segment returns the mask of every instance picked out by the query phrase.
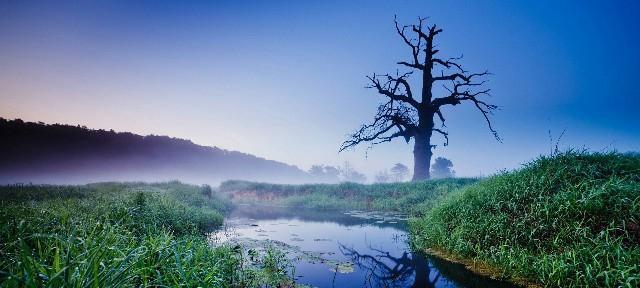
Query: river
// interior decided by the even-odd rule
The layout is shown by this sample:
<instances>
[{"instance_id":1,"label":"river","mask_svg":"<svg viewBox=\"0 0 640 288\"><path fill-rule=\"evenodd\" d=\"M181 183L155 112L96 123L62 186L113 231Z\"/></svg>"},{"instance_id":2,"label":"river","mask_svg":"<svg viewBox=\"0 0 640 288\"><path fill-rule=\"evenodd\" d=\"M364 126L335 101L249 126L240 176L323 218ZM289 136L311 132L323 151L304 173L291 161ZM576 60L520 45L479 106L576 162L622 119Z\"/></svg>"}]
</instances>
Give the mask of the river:
<instances>
[{"instance_id":1,"label":"river","mask_svg":"<svg viewBox=\"0 0 640 288\"><path fill-rule=\"evenodd\" d=\"M453 263L428 255L412 251L408 245L407 222L404 215L391 213L376 213L361 211L325 211L312 209L265 206L248 206L240 205L227 216L223 229L210 234L212 245L239 244L247 250L262 251L270 247L284 251L293 264L295 282L313 287L506 287L515 287L508 283L473 274L462 265Z\"/></svg>"}]
</instances>

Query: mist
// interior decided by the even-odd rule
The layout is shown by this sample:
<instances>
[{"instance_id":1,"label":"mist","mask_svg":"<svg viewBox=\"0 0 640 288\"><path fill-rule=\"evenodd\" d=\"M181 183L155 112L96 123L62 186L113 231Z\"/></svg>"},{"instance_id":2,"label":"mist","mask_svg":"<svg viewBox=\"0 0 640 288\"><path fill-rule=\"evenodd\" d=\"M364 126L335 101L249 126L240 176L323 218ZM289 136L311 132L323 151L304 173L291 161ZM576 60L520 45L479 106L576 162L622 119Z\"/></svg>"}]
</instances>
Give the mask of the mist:
<instances>
[{"instance_id":1,"label":"mist","mask_svg":"<svg viewBox=\"0 0 640 288\"><path fill-rule=\"evenodd\" d=\"M197 145L188 140L155 135L143 136L130 133L101 130L93 130L79 126L25 122L21 120L8 120L0 118L0 138L4 139L0 144L0 184L30 183L37 184L80 184L110 181L134 181L157 182L176 180L187 183L217 185L223 181L229 179L281 183L300 183L312 181L309 174L295 166L239 152Z\"/></svg>"}]
</instances>

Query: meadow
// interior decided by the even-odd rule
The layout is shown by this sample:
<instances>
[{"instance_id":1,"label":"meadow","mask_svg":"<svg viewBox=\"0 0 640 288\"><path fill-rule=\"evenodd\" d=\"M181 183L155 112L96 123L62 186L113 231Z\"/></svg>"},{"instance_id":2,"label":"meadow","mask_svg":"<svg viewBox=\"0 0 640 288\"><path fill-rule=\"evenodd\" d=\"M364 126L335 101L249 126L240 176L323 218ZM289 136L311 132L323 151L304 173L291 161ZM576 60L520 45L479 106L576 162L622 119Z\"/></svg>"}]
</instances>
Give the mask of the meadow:
<instances>
[{"instance_id":1,"label":"meadow","mask_svg":"<svg viewBox=\"0 0 640 288\"><path fill-rule=\"evenodd\" d=\"M640 287L640 156L636 154L576 152L570 151L539 158L514 171L505 171L484 179L465 178L365 185L356 183L288 185L235 181L224 181L216 192L207 186L194 186L177 182L159 183L103 183L78 186L0 186L0 287L202 286L225 287L291 287L291 265L281 251L272 248L252 265L247 265L245 251L239 247L212 247L205 236L221 225L225 214L237 203L247 203L304 207L328 210L345 209L406 212L414 216L410 222L411 244L415 249L467 264L477 271L525 285L552 287Z\"/></svg>"},{"instance_id":2,"label":"meadow","mask_svg":"<svg viewBox=\"0 0 640 288\"><path fill-rule=\"evenodd\" d=\"M416 212L429 211L433 206L453 192L461 188L479 181L475 178L453 178L419 182L393 183L361 184L348 182L337 184L313 184L295 185L262 183L242 181L227 181L220 184L219 192L237 203L256 204L264 204L301 207L331 210L357 209L362 210Z\"/></svg>"},{"instance_id":3,"label":"meadow","mask_svg":"<svg viewBox=\"0 0 640 288\"><path fill-rule=\"evenodd\" d=\"M222 224L224 212L231 208L231 203L212 195L210 188L171 182L154 184L138 183L104 183L79 186L0 186L0 287L160 287L272 287L291 284L287 263L277 251L270 251L253 265L246 265L245 256L239 247L211 247L205 235Z\"/></svg>"},{"instance_id":4,"label":"meadow","mask_svg":"<svg viewBox=\"0 0 640 288\"><path fill-rule=\"evenodd\" d=\"M488 267L491 273L522 283L553 287L640 287L640 157L636 154L568 152L547 157L540 157L516 171L501 173L459 191L411 223L412 242L416 249L425 250L478 267Z\"/></svg>"}]
</instances>

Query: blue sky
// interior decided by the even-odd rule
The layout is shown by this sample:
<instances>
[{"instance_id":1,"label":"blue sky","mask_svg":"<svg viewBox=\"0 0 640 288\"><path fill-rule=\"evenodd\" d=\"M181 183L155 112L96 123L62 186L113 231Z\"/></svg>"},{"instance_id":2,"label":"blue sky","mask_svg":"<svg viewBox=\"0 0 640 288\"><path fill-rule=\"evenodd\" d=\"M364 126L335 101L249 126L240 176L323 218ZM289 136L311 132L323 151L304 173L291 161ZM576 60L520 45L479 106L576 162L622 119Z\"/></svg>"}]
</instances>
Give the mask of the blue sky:
<instances>
[{"instance_id":1,"label":"blue sky","mask_svg":"<svg viewBox=\"0 0 640 288\"><path fill-rule=\"evenodd\" d=\"M400 140L366 151L366 146L338 154L338 148L348 133L372 119L381 97L365 87L368 74L396 72L396 61L408 59L409 52L395 33L393 23L394 13L402 23L412 24L419 15L445 29L437 43L446 56L464 56L464 63L471 71L489 69L493 74L488 85L494 93L490 101L502 107L492 119L504 142L495 142L478 112L466 105L445 111L450 135L450 146L436 148L435 155L450 158L459 176L487 175L501 169L512 169L550 150L548 130L555 136L566 130L559 146L599 150L616 149L623 151L640 150L640 96L637 89L640 43L640 1L205 1L1 1L0 12L0 117L57 123L80 124L90 127L188 138L201 145L213 145L290 163L305 169L316 163L339 165L346 161L370 175L400 162L412 166L412 147Z\"/></svg>"}]
</instances>

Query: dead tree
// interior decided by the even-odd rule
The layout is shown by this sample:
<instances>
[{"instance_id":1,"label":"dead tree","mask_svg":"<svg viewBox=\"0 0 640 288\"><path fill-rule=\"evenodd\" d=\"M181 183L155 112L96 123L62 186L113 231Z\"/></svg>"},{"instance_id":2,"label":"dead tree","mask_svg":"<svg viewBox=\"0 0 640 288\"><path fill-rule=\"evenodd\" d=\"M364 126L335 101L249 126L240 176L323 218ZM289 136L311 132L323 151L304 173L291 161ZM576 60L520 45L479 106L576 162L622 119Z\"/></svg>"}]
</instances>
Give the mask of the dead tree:
<instances>
[{"instance_id":1,"label":"dead tree","mask_svg":"<svg viewBox=\"0 0 640 288\"><path fill-rule=\"evenodd\" d=\"M464 102L474 105L484 118L490 131L496 139L500 141L498 134L494 129L489 117L498 107L482 100L479 96L489 96L490 90L483 87L486 82L484 78L490 74L488 71L473 73L467 72L459 62L463 57L439 58L439 51L434 43L434 38L443 31L435 25L426 25L426 18L419 18L417 25L402 26L394 19L396 32L410 49L412 54L411 60L396 62L400 66L410 68L410 71L403 74L375 74L367 77L370 83L367 87L373 89L385 97L385 101L379 105L377 113L372 123L360 127L342 144L340 151L347 149L366 142L372 146L401 137L408 143L414 139L414 170L413 181L429 179L429 170L432 152L436 145L432 145L432 136L437 133L443 138L444 146L448 145L448 133L442 108L448 105L455 106ZM409 79L413 73L417 73L422 84L418 95L414 95ZM433 96L433 87L443 86L444 95Z\"/></svg>"}]
</instances>

